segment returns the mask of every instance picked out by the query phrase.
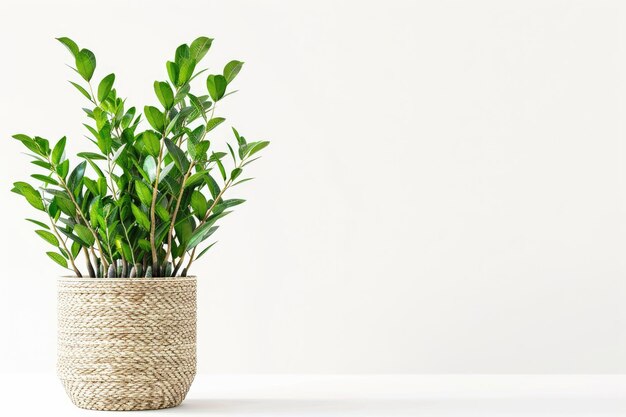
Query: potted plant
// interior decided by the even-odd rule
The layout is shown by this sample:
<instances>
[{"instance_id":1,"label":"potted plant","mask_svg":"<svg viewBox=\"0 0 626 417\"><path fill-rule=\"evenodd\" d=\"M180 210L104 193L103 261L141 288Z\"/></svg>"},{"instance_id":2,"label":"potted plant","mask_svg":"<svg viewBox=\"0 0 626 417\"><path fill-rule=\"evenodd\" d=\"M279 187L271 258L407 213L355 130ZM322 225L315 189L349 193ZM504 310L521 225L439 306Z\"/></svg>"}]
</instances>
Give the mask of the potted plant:
<instances>
[{"instance_id":1,"label":"potted plant","mask_svg":"<svg viewBox=\"0 0 626 417\"><path fill-rule=\"evenodd\" d=\"M243 178L244 170L270 142L264 141L249 142L233 128L234 139L225 151L215 151L210 138L211 132L226 120L216 114L216 109L224 98L233 93L229 88L244 64L236 60L228 62L221 73L201 75L207 70L197 68L214 41L204 36L178 47L173 60L166 63L168 80L153 82L158 106L146 105L142 114L120 97L115 87L115 74L108 74L95 84L96 58L90 50L81 48L69 38L62 36L59 40L72 54L79 79L70 82L89 104L84 110L88 119L85 126L92 151L77 153L80 162L73 167L65 152L66 137L52 143L43 137L18 134L13 136L27 148L34 164L40 171L30 176L38 183L16 182L12 191L23 196L40 214L40 219L26 219L37 226L36 233L54 248L46 254L57 264L72 271L73 275L58 280L58 373L71 400L79 407L102 410L132 410L165 408L181 404L196 372L196 278L189 275L193 263L210 249L209 239L218 228L217 222L245 200L225 198L228 191L251 178ZM201 93L191 94L191 83L203 83Z\"/></svg>"}]
</instances>

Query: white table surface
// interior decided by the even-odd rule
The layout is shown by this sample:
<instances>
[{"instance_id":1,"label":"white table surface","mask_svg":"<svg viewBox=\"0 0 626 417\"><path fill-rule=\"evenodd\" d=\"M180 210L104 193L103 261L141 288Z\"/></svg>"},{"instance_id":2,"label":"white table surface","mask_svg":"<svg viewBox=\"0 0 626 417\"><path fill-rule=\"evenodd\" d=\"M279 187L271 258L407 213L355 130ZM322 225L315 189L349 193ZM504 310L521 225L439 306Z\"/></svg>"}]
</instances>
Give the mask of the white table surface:
<instances>
[{"instance_id":1,"label":"white table surface","mask_svg":"<svg viewBox=\"0 0 626 417\"><path fill-rule=\"evenodd\" d=\"M626 375L436 375L373 375L351 376L315 375L198 375L184 403L176 408L149 412L145 415L258 416L469 416L626 416ZM97 412L78 409L71 404L58 380L51 374L0 374L0 416L95 415ZM130 412L105 412L109 415L122 415Z\"/></svg>"}]
</instances>

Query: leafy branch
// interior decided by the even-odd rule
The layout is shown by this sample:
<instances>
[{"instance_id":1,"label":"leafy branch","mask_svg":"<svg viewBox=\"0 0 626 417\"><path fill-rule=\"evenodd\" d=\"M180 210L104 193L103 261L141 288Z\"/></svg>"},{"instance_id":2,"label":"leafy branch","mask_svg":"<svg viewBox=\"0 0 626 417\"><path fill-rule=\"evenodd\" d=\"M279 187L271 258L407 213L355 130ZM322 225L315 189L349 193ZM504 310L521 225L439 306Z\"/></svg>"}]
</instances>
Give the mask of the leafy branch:
<instances>
[{"instance_id":1,"label":"leafy branch","mask_svg":"<svg viewBox=\"0 0 626 417\"><path fill-rule=\"evenodd\" d=\"M96 65L96 56L67 37L57 38L70 52L74 60L73 68L81 79L69 82L90 104L85 109L87 137L95 149L76 154L82 160L70 171L70 162L65 153L66 139L62 138L52 145L46 138L21 134L14 135L30 152L33 164L45 172L31 175L44 185L37 188L26 182L15 182L12 191L23 196L35 209L44 213L50 226L38 220L27 219L39 227L36 233L57 250L46 252L50 259L81 277L75 258L83 251L90 277L152 277L186 275L194 261L214 245L205 243L216 230L218 220L231 212L226 209L244 203L241 199L223 200L225 192L245 180L239 180L245 166L257 159L251 157L267 146L267 141L248 142L233 128L236 141L235 149L227 142L228 153L214 150L208 134L216 132L225 119L216 115L216 104L236 91L229 91L231 84L242 68L243 62L234 60L227 63L221 73L208 74L200 95L192 93L191 82L207 70L196 68L212 46L213 39L201 37L177 48L173 60L166 63L168 81L154 81L154 91L161 108L147 105L140 114L135 107L126 108L126 100L118 96L115 86L116 74L108 74L92 86ZM227 176L226 159L230 152L233 167ZM220 189L213 172L217 170L224 184ZM189 255L186 267L181 266Z\"/></svg>"}]
</instances>

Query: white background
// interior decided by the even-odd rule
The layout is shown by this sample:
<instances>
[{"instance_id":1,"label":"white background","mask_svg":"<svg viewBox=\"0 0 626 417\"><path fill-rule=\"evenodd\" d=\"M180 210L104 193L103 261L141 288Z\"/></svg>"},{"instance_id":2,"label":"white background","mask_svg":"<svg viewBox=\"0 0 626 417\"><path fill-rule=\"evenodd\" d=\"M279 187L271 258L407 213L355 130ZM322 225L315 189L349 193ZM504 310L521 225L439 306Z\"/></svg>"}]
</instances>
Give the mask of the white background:
<instances>
[{"instance_id":1,"label":"white background","mask_svg":"<svg viewBox=\"0 0 626 417\"><path fill-rule=\"evenodd\" d=\"M199 278L199 371L226 373L626 373L626 221L625 122L626 4L618 1L204 1L110 1L1 2L0 7L0 156L0 196L4 233L0 243L0 371L55 371L56 276L64 273L43 254L48 247L22 218L34 214L30 206L9 191L12 181L27 179L34 170L11 135L20 132L56 139L67 134L73 151L89 149L82 126L84 99L65 82L76 77L65 65L71 56L53 37L68 36L97 53L96 79L115 71L117 89L132 105L156 104L151 83L166 78L164 62L172 58L176 46L203 34L216 39L205 63L216 73L231 58L247 62L235 83L239 91L219 111L249 139L271 139L272 145L252 170L256 179L231 196L249 200L223 222L215 249L194 268ZM212 137L217 144L229 136L226 125Z\"/></svg>"}]
</instances>

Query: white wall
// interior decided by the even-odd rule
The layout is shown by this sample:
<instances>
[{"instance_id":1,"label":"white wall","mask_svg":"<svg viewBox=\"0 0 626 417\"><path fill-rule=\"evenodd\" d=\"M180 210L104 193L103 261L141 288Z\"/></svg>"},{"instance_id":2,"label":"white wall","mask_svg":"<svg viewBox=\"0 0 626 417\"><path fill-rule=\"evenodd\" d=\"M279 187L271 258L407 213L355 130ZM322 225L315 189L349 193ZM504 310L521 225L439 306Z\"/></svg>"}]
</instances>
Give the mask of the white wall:
<instances>
[{"instance_id":1,"label":"white wall","mask_svg":"<svg viewBox=\"0 0 626 417\"><path fill-rule=\"evenodd\" d=\"M26 178L32 170L18 143L9 139L12 133L25 132L56 139L67 134L74 150L88 148L82 129L81 97L64 81L72 76L68 54L53 38L66 34L97 53L99 78L115 70L119 90L133 104L155 103L151 82L166 77L164 64L177 45L204 34L216 38L208 63L216 71L231 57L246 61L236 94L222 112L249 138L272 139L272 146L253 170L257 180L239 191L249 201L223 223L217 248L194 270L199 276L199 364L201 372L451 373L626 373L626 221L625 122L626 4L618 1L273 1L147 2L100 1L0 3L0 114L0 201L6 235L0 241L0 371L55 371L55 276L62 273L44 255L45 244L21 218L33 211L9 190L12 181ZM227 137L226 127L214 139Z\"/></svg>"}]
</instances>

